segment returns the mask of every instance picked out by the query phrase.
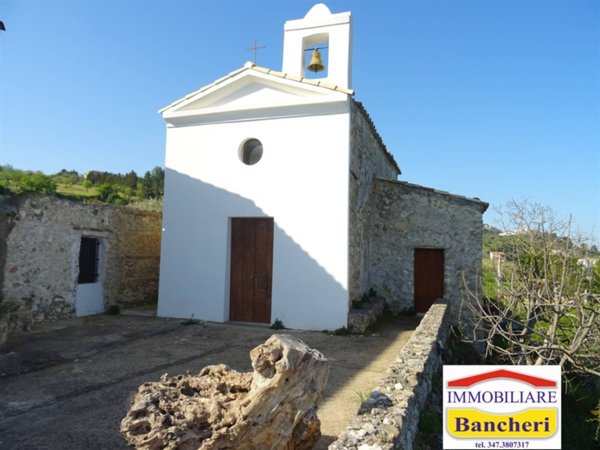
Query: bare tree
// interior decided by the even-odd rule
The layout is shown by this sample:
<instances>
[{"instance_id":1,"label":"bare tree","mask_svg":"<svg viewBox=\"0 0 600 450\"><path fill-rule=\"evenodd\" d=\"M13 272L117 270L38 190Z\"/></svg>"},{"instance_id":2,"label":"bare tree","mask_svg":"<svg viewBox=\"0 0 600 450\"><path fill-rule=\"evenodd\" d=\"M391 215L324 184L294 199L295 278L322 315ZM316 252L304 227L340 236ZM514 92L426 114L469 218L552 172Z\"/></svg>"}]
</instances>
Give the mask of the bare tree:
<instances>
[{"instance_id":1,"label":"bare tree","mask_svg":"<svg viewBox=\"0 0 600 450\"><path fill-rule=\"evenodd\" d=\"M501 213L505 230L511 235L506 250L506 259L502 264L501 270L495 273L498 294L496 299L481 298L480 293L469 291L466 287L465 305L473 316L474 324L473 340L485 343L488 355L493 355L497 360L512 364L540 365L545 364L560 364L566 379L575 374L587 374L600 377L600 264L586 257L584 241L573 229L571 218L564 220L557 217L551 209L534 203L510 201Z\"/></svg>"}]
</instances>

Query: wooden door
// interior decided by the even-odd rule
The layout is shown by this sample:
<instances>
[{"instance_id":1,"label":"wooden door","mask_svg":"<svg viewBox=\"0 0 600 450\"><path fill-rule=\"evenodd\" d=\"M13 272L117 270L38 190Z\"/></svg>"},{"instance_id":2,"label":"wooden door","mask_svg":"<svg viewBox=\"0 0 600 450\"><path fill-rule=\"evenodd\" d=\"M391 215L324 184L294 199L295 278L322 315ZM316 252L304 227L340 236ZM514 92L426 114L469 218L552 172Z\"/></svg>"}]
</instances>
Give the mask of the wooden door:
<instances>
[{"instance_id":1,"label":"wooden door","mask_svg":"<svg viewBox=\"0 0 600 450\"><path fill-rule=\"evenodd\" d=\"M443 298L444 294L444 249L415 249L414 254L414 308L415 312L422 313L427 312L431 305L439 298Z\"/></svg>"},{"instance_id":2,"label":"wooden door","mask_svg":"<svg viewBox=\"0 0 600 450\"><path fill-rule=\"evenodd\" d=\"M230 284L230 320L235 321L270 323L271 319L271 290L273 246L273 218L231 218L231 261Z\"/></svg>"}]
</instances>

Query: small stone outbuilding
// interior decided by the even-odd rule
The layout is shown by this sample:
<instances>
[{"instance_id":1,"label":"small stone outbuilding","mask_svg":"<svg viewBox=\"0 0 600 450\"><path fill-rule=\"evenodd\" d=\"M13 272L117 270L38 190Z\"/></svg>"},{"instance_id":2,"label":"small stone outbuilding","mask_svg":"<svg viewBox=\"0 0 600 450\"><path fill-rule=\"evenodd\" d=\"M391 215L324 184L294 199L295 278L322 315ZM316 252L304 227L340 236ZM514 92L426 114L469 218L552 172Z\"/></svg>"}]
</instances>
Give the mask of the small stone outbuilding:
<instances>
[{"instance_id":1,"label":"small stone outbuilding","mask_svg":"<svg viewBox=\"0 0 600 450\"><path fill-rule=\"evenodd\" d=\"M118 206L85 204L31 193L24 193L3 201L0 210L0 280L5 301L15 301L23 314L29 314L33 322L102 313L108 306L115 305L124 308L157 302L160 247L161 213Z\"/></svg>"},{"instance_id":2,"label":"small stone outbuilding","mask_svg":"<svg viewBox=\"0 0 600 450\"><path fill-rule=\"evenodd\" d=\"M426 312L431 304L431 299L442 298L453 305L452 316L456 322L460 313L461 298L464 288L476 293L482 265L482 215L489 205L485 202L397 180L375 179L370 220L371 240L371 263L370 282L381 296L392 300L390 306L392 310Z\"/></svg>"}]
</instances>

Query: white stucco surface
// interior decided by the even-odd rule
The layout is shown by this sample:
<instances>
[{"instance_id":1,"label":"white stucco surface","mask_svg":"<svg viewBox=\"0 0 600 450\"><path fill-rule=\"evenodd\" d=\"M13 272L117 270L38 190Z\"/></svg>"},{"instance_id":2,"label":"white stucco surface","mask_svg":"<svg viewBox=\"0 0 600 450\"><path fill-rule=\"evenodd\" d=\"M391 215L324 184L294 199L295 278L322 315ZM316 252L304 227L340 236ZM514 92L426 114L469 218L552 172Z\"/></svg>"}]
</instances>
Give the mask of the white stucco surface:
<instances>
[{"instance_id":1,"label":"white stucco surface","mask_svg":"<svg viewBox=\"0 0 600 450\"><path fill-rule=\"evenodd\" d=\"M89 315L100 314L104 312L103 289L101 281L96 283L78 284L76 288L76 300L75 309L76 315L80 317Z\"/></svg>"},{"instance_id":2,"label":"white stucco surface","mask_svg":"<svg viewBox=\"0 0 600 450\"><path fill-rule=\"evenodd\" d=\"M192 317L223 322L229 319L230 259L230 223L232 217L272 217L274 221L271 320L281 319L286 327L304 329L335 329L346 325L348 309L348 264L350 121L350 88L351 13L332 14L325 5L317 4L302 19L285 22L283 73L254 67L251 63L160 110L167 125L165 194L158 312L159 316ZM319 81L332 83L323 87L305 79L306 49L323 41L327 43L329 56L326 76ZM239 147L250 138L258 139L263 145L262 159L254 165L245 165L239 158Z\"/></svg>"},{"instance_id":3,"label":"white stucco surface","mask_svg":"<svg viewBox=\"0 0 600 450\"><path fill-rule=\"evenodd\" d=\"M347 95L310 86L298 101L290 102L288 95L301 96L304 88L279 96L288 83L270 80L249 80L242 75L239 80L240 92L264 92L260 97L256 97L252 108L228 84L229 105L220 91L205 93L181 106L180 111L167 111L166 180L158 315L174 317L194 317L216 321L227 321L229 316L229 291L230 249L229 220L233 217L273 217L275 225L273 250L272 321L278 318L288 327L307 329L334 329L345 325L348 308L347 281L349 126L349 100ZM248 166L239 160L239 148L247 138L259 139L263 145L263 157L256 165ZM278 95L282 106L276 106Z\"/></svg>"}]
</instances>

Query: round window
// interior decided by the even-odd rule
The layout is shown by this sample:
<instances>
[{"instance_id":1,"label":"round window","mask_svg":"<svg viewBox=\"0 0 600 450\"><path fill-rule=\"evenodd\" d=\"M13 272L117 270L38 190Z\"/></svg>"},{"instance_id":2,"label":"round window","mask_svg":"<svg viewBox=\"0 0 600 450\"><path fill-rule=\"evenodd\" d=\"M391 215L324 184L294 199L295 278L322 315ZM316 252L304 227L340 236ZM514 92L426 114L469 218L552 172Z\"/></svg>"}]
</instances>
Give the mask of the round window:
<instances>
[{"instance_id":1,"label":"round window","mask_svg":"<svg viewBox=\"0 0 600 450\"><path fill-rule=\"evenodd\" d=\"M263 152L263 145L259 140L254 138L250 138L243 142L239 150L239 157L242 162L247 165L253 165L257 163L261 159Z\"/></svg>"}]
</instances>

